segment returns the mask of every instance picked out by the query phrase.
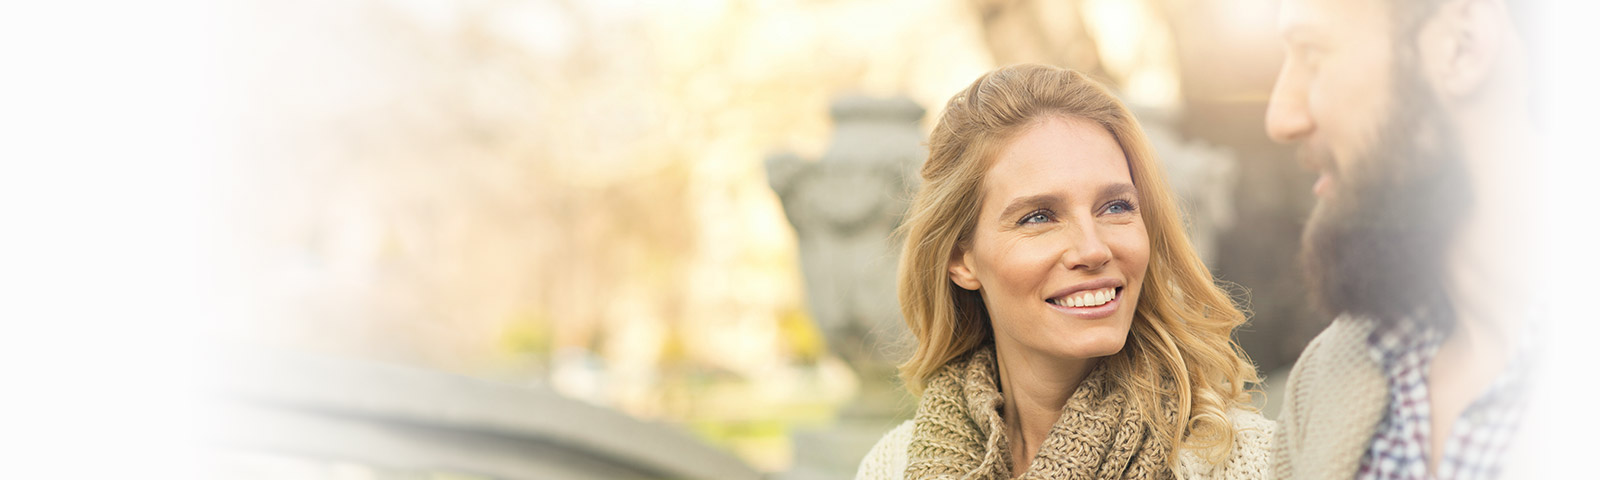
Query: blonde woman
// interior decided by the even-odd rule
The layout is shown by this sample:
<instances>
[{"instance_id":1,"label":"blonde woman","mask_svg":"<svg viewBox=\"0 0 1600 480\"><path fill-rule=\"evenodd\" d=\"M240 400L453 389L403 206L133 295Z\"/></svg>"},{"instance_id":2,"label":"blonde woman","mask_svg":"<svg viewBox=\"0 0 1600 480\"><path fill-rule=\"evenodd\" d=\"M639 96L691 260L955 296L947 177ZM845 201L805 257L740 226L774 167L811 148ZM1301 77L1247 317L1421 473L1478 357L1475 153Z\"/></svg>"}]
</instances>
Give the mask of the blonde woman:
<instances>
[{"instance_id":1,"label":"blonde woman","mask_svg":"<svg viewBox=\"0 0 1600 480\"><path fill-rule=\"evenodd\" d=\"M1247 405L1246 383L1258 381L1255 371L1229 335L1246 319L1196 255L1183 230L1181 215L1149 143L1128 110L1101 86L1076 72L1039 65L1018 65L987 73L950 100L929 142L930 154L903 229L907 241L899 275L899 296L905 318L918 343L913 354L901 367L903 380L921 399L915 418L885 435L862 462L859 479L940 478L1263 478L1267 472L1272 423Z\"/></svg>"}]
</instances>

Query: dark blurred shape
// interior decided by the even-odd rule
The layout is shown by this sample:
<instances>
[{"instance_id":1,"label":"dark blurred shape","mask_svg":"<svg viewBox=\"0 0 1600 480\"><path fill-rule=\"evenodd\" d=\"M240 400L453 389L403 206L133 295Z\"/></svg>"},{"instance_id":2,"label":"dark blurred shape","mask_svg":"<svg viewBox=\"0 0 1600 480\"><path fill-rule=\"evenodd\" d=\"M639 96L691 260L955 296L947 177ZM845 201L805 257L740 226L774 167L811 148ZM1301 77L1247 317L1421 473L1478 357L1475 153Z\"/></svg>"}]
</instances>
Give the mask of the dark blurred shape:
<instances>
[{"instance_id":1,"label":"dark blurred shape","mask_svg":"<svg viewBox=\"0 0 1600 480\"><path fill-rule=\"evenodd\" d=\"M1262 116L1282 57L1272 2L1253 2L1248 12L1231 9L1220 2L1152 2L1164 9L1171 23L1183 89L1183 111L1177 127L1185 135L1227 147L1237 154L1239 176L1234 194L1235 224L1219 234L1217 258L1209 265L1218 277L1246 288L1252 320L1235 334L1263 375L1289 367L1308 342L1329 321L1311 309L1297 259L1303 222L1312 204L1308 194L1312 178L1292 162L1293 149L1274 143L1262 133Z\"/></svg>"},{"instance_id":2,"label":"dark blurred shape","mask_svg":"<svg viewBox=\"0 0 1600 480\"><path fill-rule=\"evenodd\" d=\"M278 352L253 352L239 361L213 384L225 421L217 426L211 441L219 450L215 465L232 473L246 473L228 462L229 455L264 453L295 458L330 459L388 470L425 471L443 475L513 479L758 479L762 475L728 453L714 449L671 426L640 421L615 411L575 401L541 386L510 386L459 376L356 360Z\"/></svg>"},{"instance_id":3,"label":"dark blurred shape","mask_svg":"<svg viewBox=\"0 0 1600 480\"><path fill-rule=\"evenodd\" d=\"M786 479L847 478L882 433L910 414L895 373L907 334L897 303L896 272L901 248L895 235L925 154L919 123L925 109L905 97L877 98L847 95L836 99L829 110L836 125L831 145L818 161L809 161L792 154L776 154L766 159L768 178L796 232L808 306L831 351L847 360L861 380L861 390L841 413L838 423L827 428L797 431L794 436L797 469L787 473Z\"/></svg>"},{"instance_id":4,"label":"dark blurred shape","mask_svg":"<svg viewBox=\"0 0 1600 480\"><path fill-rule=\"evenodd\" d=\"M906 335L896 299L895 277L900 247L891 236L905 210L910 191L916 180L915 170L927 154L921 145L924 137L918 125L925 109L905 97L879 98L846 95L833 102L830 111L836 126L831 145L819 160L810 161L791 154L777 154L766 159L769 183L783 202L784 211L797 236L809 310L825 336L830 349L860 371L886 368L891 371L898 359L890 346Z\"/></svg>"}]
</instances>

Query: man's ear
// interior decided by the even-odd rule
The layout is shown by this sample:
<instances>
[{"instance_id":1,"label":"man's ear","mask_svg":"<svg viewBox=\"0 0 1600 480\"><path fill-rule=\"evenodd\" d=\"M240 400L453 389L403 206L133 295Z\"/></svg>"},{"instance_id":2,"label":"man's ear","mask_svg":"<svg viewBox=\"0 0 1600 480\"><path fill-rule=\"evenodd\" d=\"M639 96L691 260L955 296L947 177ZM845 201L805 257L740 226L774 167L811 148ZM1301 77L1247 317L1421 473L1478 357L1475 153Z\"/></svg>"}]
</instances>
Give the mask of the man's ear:
<instances>
[{"instance_id":1,"label":"man's ear","mask_svg":"<svg viewBox=\"0 0 1600 480\"><path fill-rule=\"evenodd\" d=\"M1423 25L1418 34L1421 70L1443 100L1468 96L1481 89L1499 67L1510 33L1509 17L1504 5L1497 0L1455 0L1445 2Z\"/></svg>"},{"instance_id":2,"label":"man's ear","mask_svg":"<svg viewBox=\"0 0 1600 480\"><path fill-rule=\"evenodd\" d=\"M971 267L970 256L962 246L958 245L950 254L947 270L952 281L962 288L975 291L979 289L981 285Z\"/></svg>"}]
</instances>

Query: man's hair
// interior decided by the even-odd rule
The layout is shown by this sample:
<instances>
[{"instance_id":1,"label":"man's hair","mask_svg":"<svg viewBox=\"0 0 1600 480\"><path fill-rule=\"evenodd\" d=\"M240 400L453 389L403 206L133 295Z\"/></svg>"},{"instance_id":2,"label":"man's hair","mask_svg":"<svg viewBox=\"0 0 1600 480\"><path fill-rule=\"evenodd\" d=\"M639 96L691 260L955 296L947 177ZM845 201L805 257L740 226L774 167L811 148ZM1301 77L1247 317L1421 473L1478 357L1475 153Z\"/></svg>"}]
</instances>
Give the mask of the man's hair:
<instances>
[{"instance_id":1,"label":"man's hair","mask_svg":"<svg viewBox=\"0 0 1600 480\"><path fill-rule=\"evenodd\" d=\"M1531 67L1537 67L1543 64L1542 54L1546 51L1545 45L1548 40L1545 28L1540 28L1537 24L1541 19L1548 2L1547 0L1504 0L1504 4L1513 27L1525 46L1524 52ZM1391 31L1397 48L1412 44L1403 40L1416 33L1423 22L1429 18L1439 7L1448 2L1461 0L1387 0L1391 18ZM1538 68L1530 68L1536 75L1540 74Z\"/></svg>"},{"instance_id":2,"label":"man's hair","mask_svg":"<svg viewBox=\"0 0 1600 480\"><path fill-rule=\"evenodd\" d=\"M1400 40L1408 34L1416 32L1423 21L1429 17L1442 5L1450 0L1389 0L1388 4L1391 16L1391 24L1396 40L1396 45L1402 45L1407 43Z\"/></svg>"}]
</instances>

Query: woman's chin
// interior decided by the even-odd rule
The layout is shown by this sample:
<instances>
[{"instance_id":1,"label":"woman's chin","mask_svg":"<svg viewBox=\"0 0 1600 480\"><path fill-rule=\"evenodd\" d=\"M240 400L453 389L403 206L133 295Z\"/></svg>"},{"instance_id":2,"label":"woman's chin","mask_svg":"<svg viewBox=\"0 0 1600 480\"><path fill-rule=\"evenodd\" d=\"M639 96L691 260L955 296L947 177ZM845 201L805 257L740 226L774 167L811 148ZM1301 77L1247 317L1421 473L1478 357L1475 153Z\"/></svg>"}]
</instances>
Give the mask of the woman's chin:
<instances>
[{"instance_id":1,"label":"woman's chin","mask_svg":"<svg viewBox=\"0 0 1600 480\"><path fill-rule=\"evenodd\" d=\"M1082 339L1086 341L1075 342L1071 345L1067 345L1057 350L1063 360L1077 360L1097 358L1109 356L1119 353L1125 345L1126 335L1119 337L1114 337Z\"/></svg>"}]
</instances>

